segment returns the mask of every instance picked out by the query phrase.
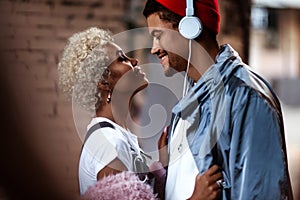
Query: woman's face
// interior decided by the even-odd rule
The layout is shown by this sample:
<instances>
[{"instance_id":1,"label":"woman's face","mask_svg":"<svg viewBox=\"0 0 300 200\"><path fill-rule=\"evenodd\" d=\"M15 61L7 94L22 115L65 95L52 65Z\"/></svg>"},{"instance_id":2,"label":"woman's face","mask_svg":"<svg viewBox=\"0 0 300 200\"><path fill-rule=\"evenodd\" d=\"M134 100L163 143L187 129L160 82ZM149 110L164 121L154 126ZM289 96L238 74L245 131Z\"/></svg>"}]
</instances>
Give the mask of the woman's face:
<instances>
[{"instance_id":1,"label":"woman's face","mask_svg":"<svg viewBox=\"0 0 300 200\"><path fill-rule=\"evenodd\" d=\"M133 93L129 95L131 95L143 89L148 85L148 81L145 76L145 74L137 64L138 60L134 58L130 58L127 56L125 54L119 46L114 43L108 43L106 48L106 52L109 58L109 64L108 68L109 72L108 80L107 81L111 84L113 88L113 92L117 91L123 93Z\"/></svg>"}]
</instances>

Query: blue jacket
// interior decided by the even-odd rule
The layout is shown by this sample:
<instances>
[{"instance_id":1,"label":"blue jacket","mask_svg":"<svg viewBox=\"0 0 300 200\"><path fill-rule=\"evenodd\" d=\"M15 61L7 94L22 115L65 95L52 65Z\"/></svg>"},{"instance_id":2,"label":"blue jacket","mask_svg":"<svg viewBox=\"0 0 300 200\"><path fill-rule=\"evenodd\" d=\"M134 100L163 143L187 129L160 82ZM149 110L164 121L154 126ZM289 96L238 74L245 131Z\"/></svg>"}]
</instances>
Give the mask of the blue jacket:
<instances>
[{"instance_id":1,"label":"blue jacket","mask_svg":"<svg viewBox=\"0 0 300 200\"><path fill-rule=\"evenodd\" d=\"M292 199L292 193L288 170L284 130L281 108L279 101L268 83L259 76L250 70L248 66L242 62L237 53L228 45L223 45L216 59L215 64L211 66L199 80L190 90L186 96L173 108L173 118L171 126L174 129L179 118L187 120L191 125L187 131L188 142L200 174L204 173L211 165L216 164L221 166L225 182L222 199L238 199L242 200L253 199L271 200L282 199ZM169 134L172 134L172 128Z\"/></svg>"}]
</instances>

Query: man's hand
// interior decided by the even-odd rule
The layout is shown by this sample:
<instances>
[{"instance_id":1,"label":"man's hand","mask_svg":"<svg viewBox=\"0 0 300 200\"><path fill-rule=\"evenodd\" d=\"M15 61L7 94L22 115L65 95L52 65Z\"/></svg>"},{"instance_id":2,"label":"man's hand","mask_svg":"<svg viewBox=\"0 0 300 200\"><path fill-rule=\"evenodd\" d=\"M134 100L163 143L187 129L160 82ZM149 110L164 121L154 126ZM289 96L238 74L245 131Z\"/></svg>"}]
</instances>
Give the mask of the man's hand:
<instances>
[{"instance_id":1,"label":"man's hand","mask_svg":"<svg viewBox=\"0 0 300 200\"><path fill-rule=\"evenodd\" d=\"M217 181L222 179L222 174L219 167L216 165L214 165L210 168L201 176L198 174L196 178L196 181L194 191L190 199L188 200L215 200L220 198L221 193L222 189L217 182Z\"/></svg>"}]
</instances>

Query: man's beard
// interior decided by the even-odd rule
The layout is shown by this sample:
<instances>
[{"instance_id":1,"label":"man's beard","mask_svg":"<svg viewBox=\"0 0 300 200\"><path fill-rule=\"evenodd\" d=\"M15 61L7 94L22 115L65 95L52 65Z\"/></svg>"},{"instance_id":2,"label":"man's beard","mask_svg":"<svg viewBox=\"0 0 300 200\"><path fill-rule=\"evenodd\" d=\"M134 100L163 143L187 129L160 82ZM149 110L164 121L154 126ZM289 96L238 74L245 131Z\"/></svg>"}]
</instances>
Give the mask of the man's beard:
<instances>
[{"instance_id":1,"label":"man's beard","mask_svg":"<svg viewBox=\"0 0 300 200\"><path fill-rule=\"evenodd\" d=\"M171 67L169 67L164 73L166 77L171 77L178 72L178 71Z\"/></svg>"}]
</instances>

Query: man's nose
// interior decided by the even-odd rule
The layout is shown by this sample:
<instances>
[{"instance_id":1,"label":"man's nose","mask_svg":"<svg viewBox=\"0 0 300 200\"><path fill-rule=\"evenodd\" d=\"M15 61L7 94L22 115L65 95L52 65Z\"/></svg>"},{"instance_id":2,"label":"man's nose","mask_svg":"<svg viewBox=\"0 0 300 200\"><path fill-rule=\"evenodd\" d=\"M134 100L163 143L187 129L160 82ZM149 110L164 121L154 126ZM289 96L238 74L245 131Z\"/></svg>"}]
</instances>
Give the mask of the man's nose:
<instances>
[{"instance_id":1,"label":"man's nose","mask_svg":"<svg viewBox=\"0 0 300 200\"><path fill-rule=\"evenodd\" d=\"M158 40L157 42L155 38L153 38L153 41L151 50L151 54L157 54L158 53L160 49L160 45L158 44Z\"/></svg>"}]
</instances>

